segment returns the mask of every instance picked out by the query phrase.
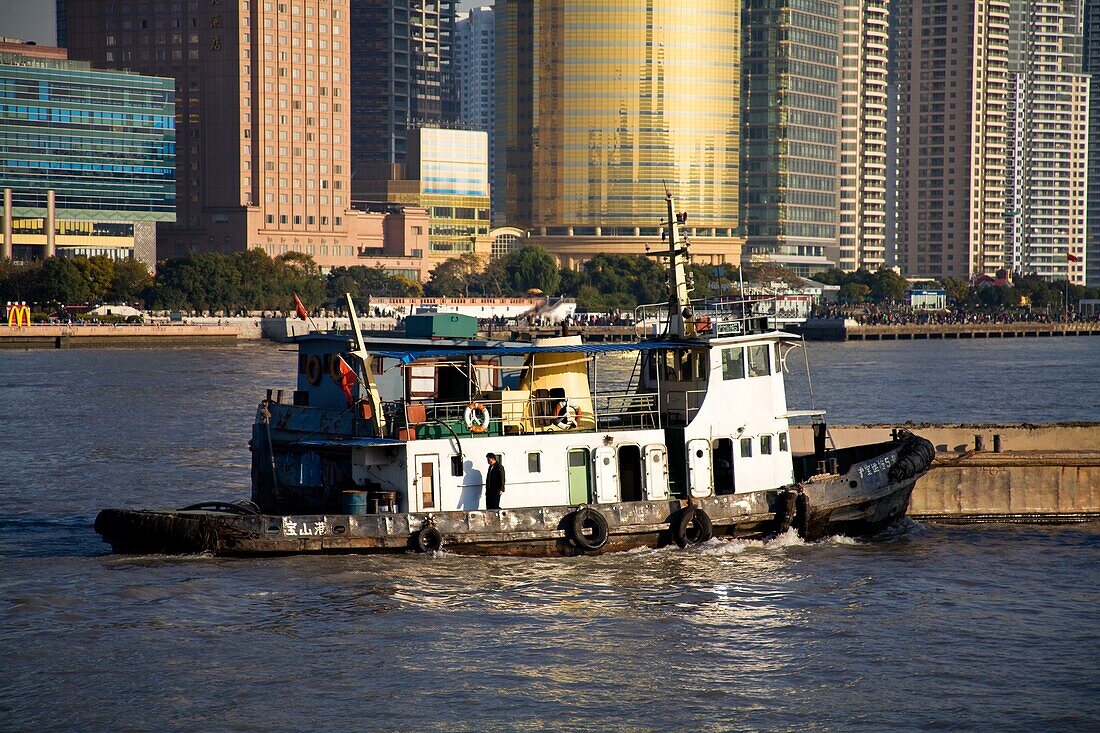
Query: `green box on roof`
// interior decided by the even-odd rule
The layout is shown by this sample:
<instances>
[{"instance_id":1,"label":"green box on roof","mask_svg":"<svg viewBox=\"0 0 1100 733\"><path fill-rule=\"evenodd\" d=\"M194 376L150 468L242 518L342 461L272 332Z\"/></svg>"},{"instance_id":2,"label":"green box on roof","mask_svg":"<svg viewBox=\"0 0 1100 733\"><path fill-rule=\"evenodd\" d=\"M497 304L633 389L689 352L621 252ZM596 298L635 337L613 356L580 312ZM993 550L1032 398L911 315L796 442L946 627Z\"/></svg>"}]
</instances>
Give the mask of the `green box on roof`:
<instances>
[{"instance_id":1,"label":"green box on roof","mask_svg":"<svg viewBox=\"0 0 1100 733\"><path fill-rule=\"evenodd\" d=\"M472 316L451 313L416 314L405 318L405 326L406 336L418 338L447 338L456 339L475 338L477 331L477 319Z\"/></svg>"}]
</instances>

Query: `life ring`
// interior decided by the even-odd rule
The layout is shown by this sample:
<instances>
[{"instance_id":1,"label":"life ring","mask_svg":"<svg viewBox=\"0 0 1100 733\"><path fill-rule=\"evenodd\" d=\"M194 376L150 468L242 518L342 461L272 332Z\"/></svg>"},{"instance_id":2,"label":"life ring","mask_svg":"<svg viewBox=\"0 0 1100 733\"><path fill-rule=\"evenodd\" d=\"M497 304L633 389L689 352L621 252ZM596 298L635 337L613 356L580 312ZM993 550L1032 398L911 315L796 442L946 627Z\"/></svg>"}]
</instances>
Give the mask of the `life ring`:
<instances>
[{"instance_id":1,"label":"life ring","mask_svg":"<svg viewBox=\"0 0 1100 733\"><path fill-rule=\"evenodd\" d=\"M571 429L577 427L581 416L581 410L579 407L572 405L566 400L560 400L554 412L555 426L562 429Z\"/></svg>"},{"instance_id":2,"label":"life ring","mask_svg":"<svg viewBox=\"0 0 1100 733\"><path fill-rule=\"evenodd\" d=\"M320 358L316 355L311 355L306 362L306 370L307 380L310 384L315 386L319 384L321 379L323 369Z\"/></svg>"},{"instance_id":3,"label":"life ring","mask_svg":"<svg viewBox=\"0 0 1100 733\"><path fill-rule=\"evenodd\" d=\"M703 509L693 506L688 506L670 523L673 539L680 548L697 545L707 541L713 537L713 523Z\"/></svg>"},{"instance_id":4,"label":"life ring","mask_svg":"<svg viewBox=\"0 0 1100 733\"><path fill-rule=\"evenodd\" d=\"M584 551L593 551L602 548L607 542L609 535L609 526L607 521L600 512L585 505L573 513L566 526L567 530L567 535L573 544ZM583 534L585 529L590 530L590 535Z\"/></svg>"},{"instance_id":5,"label":"life ring","mask_svg":"<svg viewBox=\"0 0 1100 733\"><path fill-rule=\"evenodd\" d=\"M339 365L340 356L336 354L330 355L329 374L333 381L341 382L343 377Z\"/></svg>"},{"instance_id":6,"label":"life ring","mask_svg":"<svg viewBox=\"0 0 1100 733\"><path fill-rule=\"evenodd\" d=\"M464 414L464 421L467 428L471 433L482 433L486 431L489 425L490 417L488 409L480 403L476 402L472 402L467 405Z\"/></svg>"},{"instance_id":7,"label":"life ring","mask_svg":"<svg viewBox=\"0 0 1100 733\"><path fill-rule=\"evenodd\" d=\"M439 551L442 547L443 542L441 533L434 526L429 524L420 529L415 536L415 544L419 552L426 553Z\"/></svg>"}]
</instances>

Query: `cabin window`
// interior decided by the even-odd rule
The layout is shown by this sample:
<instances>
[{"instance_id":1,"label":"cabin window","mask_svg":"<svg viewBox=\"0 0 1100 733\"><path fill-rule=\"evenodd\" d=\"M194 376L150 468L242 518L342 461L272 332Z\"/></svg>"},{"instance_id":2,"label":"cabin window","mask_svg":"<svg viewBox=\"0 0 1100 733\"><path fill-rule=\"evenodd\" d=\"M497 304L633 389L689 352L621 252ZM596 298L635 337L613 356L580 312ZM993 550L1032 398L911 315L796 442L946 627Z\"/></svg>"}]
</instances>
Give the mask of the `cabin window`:
<instances>
[{"instance_id":1,"label":"cabin window","mask_svg":"<svg viewBox=\"0 0 1100 733\"><path fill-rule=\"evenodd\" d=\"M462 455L453 455L451 458L451 472L453 477L461 477L464 475Z\"/></svg>"},{"instance_id":2,"label":"cabin window","mask_svg":"<svg viewBox=\"0 0 1100 733\"><path fill-rule=\"evenodd\" d=\"M498 371L495 362L491 361L475 361L473 372L475 381L474 386L474 392L487 392L498 388Z\"/></svg>"},{"instance_id":3,"label":"cabin window","mask_svg":"<svg viewBox=\"0 0 1100 733\"><path fill-rule=\"evenodd\" d=\"M772 435L760 435L760 451L761 455L770 455L772 452Z\"/></svg>"},{"instance_id":4,"label":"cabin window","mask_svg":"<svg viewBox=\"0 0 1100 733\"><path fill-rule=\"evenodd\" d=\"M723 379L727 380L740 379L745 377L745 368L744 351L741 347L722 349L722 359Z\"/></svg>"},{"instance_id":5,"label":"cabin window","mask_svg":"<svg viewBox=\"0 0 1100 733\"><path fill-rule=\"evenodd\" d=\"M742 438L740 442L740 452L742 458L752 458L752 453L753 443L752 438Z\"/></svg>"},{"instance_id":6,"label":"cabin window","mask_svg":"<svg viewBox=\"0 0 1100 733\"><path fill-rule=\"evenodd\" d=\"M528 455L528 473L541 473L541 452L530 452Z\"/></svg>"},{"instance_id":7,"label":"cabin window","mask_svg":"<svg viewBox=\"0 0 1100 733\"><path fill-rule=\"evenodd\" d=\"M778 444L780 452L789 452L788 436L788 432L780 432L778 435Z\"/></svg>"},{"instance_id":8,"label":"cabin window","mask_svg":"<svg viewBox=\"0 0 1100 733\"><path fill-rule=\"evenodd\" d=\"M765 376L770 373L770 348L765 344L748 347L748 373L749 377Z\"/></svg>"},{"instance_id":9,"label":"cabin window","mask_svg":"<svg viewBox=\"0 0 1100 733\"><path fill-rule=\"evenodd\" d=\"M436 363L413 363L408 370L408 382L409 398L435 397L437 392Z\"/></svg>"},{"instance_id":10,"label":"cabin window","mask_svg":"<svg viewBox=\"0 0 1100 733\"><path fill-rule=\"evenodd\" d=\"M434 508L435 481L434 470L434 463L430 461L425 461L421 463L421 471L422 507L425 509Z\"/></svg>"}]
</instances>

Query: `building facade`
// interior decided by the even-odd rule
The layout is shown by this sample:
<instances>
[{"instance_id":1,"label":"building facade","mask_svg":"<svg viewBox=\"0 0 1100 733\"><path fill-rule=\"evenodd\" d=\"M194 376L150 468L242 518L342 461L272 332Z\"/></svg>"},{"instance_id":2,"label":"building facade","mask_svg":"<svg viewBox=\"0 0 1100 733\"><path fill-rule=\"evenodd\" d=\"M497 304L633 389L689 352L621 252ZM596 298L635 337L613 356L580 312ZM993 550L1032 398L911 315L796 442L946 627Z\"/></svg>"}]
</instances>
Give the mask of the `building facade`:
<instances>
[{"instance_id":1,"label":"building facade","mask_svg":"<svg viewBox=\"0 0 1100 733\"><path fill-rule=\"evenodd\" d=\"M351 3L347 0L254 0L247 2L102 3L97 0L58 0L59 28L71 54L102 68L129 68L176 79L177 222L158 231L158 256L162 258L203 251L230 252L253 246L274 255L295 251L312 256L322 268L362 264L376 249L377 222L351 205Z\"/></svg>"},{"instance_id":2,"label":"building facade","mask_svg":"<svg viewBox=\"0 0 1100 733\"><path fill-rule=\"evenodd\" d=\"M463 125L471 129L488 132L489 176L490 191L495 192L494 180L495 78L494 58L495 48L495 24L493 8L483 6L470 9L467 16L456 21L456 77L458 82L460 119Z\"/></svg>"},{"instance_id":3,"label":"building facade","mask_svg":"<svg viewBox=\"0 0 1100 733\"><path fill-rule=\"evenodd\" d=\"M742 212L748 259L772 261L807 276L838 261L839 174L839 133L840 3L832 0L744 0ZM857 186L856 174L849 177L850 187ZM860 96L858 88L851 99Z\"/></svg>"},{"instance_id":4,"label":"building facade","mask_svg":"<svg viewBox=\"0 0 1100 733\"><path fill-rule=\"evenodd\" d=\"M992 275L1008 264L1009 252L1006 243L1006 194L1008 190L1009 26L1011 0L984 0L978 3L952 3L945 0L904 0L898 2L897 77L899 133L896 237L897 261L906 277L970 279L982 275Z\"/></svg>"},{"instance_id":5,"label":"building facade","mask_svg":"<svg viewBox=\"0 0 1100 733\"><path fill-rule=\"evenodd\" d=\"M358 186L359 179L375 181L387 167L405 163L408 150L408 131L419 127L454 123L458 116L458 102L453 63L456 12L454 0L350 0L350 73L355 82L351 89L352 130L351 144L357 199L364 193Z\"/></svg>"},{"instance_id":6,"label":"building facade","mask_svg":"<svg viewBox=\"0 0 1100 733\"><path fill-rule=\"evenodd\" d=\"M1086 201L1089 77L1081 72L1082 15L1079 2L1063 0L1012 0L1009 51L1010 88L1009 119L1009 187L1006 200L1006 217L1009 267L1014 272L1033 273L1047 280L1065 280L1084 285L1086 261Z\"/></svg>"},{"instance_id":7,"label":"building facade","mask_svg":"<svg viewBox=\"0 0 1100 733\"><path fill-rule=\"evenodd\" d=\"M836 264L841 269L850 271L863 267L874 271L886 264L888 117L889 0L841 0L840 89L839 249Z\"/></svg>"},{"instance_id":8,"label":"building facade","mask_svg":"<svg viewBox=\"0 0 1100 733\"><path fill-rule=\"evenodd\" d=\"M496 39L496 182L503 205L496 221L532 232L529 243L543 245L564 259L611 251L642 252L647 244L659 243L666 187L676 195L677 207L688 212L687 233L693 237L693 255L716 261L737 261L740 256L739 218L740 92L740 14L738 4L723 0L653 0L644 4L619 0L499 0L495 7Z\"/></svg>"},{"instance_id":9,"label":"building facade","mask_svg":"<svg viewBox=\"0 0 1100 733\"><path fill-rule=\"evenodd\" d=\"M4 222L0 257L27 260L53 256L106 256L116 259L135 258L154 267L156 225L175 220L175 142L174 85L171 79L124 72L92 70L87 63L68 60L64 49L0 41L0 181L3 194Z\"/></svg>"},{"instance_id":10,"label":"building facade","mask_svg":"<svg viewBox=\"0 0 1100 733\"><path fill-rule=\"evenodd\" d=\"M1087 172L1086 281L1091 288L1100 285L1100 0L1084 0L1084 10L1082 55L1082 71L1090 76L1090 98L1088 118L1088 138L1089 142Z\"/></svg>"}]
</instances>

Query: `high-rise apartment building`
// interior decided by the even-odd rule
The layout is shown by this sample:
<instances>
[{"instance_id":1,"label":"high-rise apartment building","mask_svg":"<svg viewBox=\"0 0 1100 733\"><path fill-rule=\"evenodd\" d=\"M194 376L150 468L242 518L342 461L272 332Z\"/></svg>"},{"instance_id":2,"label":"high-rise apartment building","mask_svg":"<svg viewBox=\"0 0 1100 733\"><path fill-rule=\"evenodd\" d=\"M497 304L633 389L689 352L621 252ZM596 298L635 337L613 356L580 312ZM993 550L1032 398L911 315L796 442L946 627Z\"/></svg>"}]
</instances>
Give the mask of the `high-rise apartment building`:
<instances>
[{"instance_id":1,"label":"high-rise apartment building","mask_svg":"<svg viewBox=\"0 0 1100 733\"><path fill-rule=\"evenodd\" d=\"M455 21L455 0L351 0L350 42L352 126L352 150L355 185L361 180L385 179L386 167L405 163L408 148L408 130L422 126L436 126L454 123L458 117L457 94L453 65Z\"/></svg>"},{"instance_id":2,"label":"high-rise apartment building","mask_svg":"<svg viewBox=\"0 0 1100 733\"><path fill-rule=\"evenodd\" d=\"M1078 0L1012 0L1009 51L1010 88L1009 121L1009 180L1006 217L1009 265L1013 272L1033 273L1048 280L1065 280L1084 285L1086 258L1086 198L1089 78L1081 72L1082 12Z\"/></svg>"},{"instance_id":3,"label":"high-rise apartment building","mask_svg":"<svg viewBox=\"0 0 1100 733\"><path fill-rule=\"evenodd\" d=\"M311 255L322 267L361 264L368 255L374 263L385 236L397 226L383 214L358 211L351 207L352 4L347 0L191 0L176 2L105 3L98 0L58 0L60 42L68 46L71 55L103 68L126 68L176 79L177 161L177 223L158 232L158 255L165 258L191 251L233 251L253 246L274 255L293 251ZM425 248L427 235L417 236L409 224L403 233L410 248Z\"/></svg>"},{"instance_id":4,"label":"high-rise apartment building","mask_svg":"<svg viewBox=\"0 0 1100 733\"><path fill-rule=\"evenodd\" d=\"M807 276L838 260L839 170L839 81L840 2L829 0L744 0L742 203L743 228L749 258L769 260ZM854 172L849 181L855 187L857 177Z\"/></svg>"},{"instance_id":5,"label":"high-rise apartment building","mask_svg":"<svg viewBox=\"0 0 1100 733\"><path fill-rule=\"evenodd\" d=\"M897 66L899 133L896 242L898 263L906 276L967 279L982 274L992 274L1007 265L1005 196L1008 185L1009 27L1010 0L983 0L979 2L954 2L950 0L900 0L895 7L898 13Z\"/></svg>"},{"instance_id":6,"label":"high-rise apartment building","mask_svg":"<svg viewBox=\"0 0 1100 733\"><path fill-rule=\"evenodd\" d=\"M848 271L863 267L875 271L886 263L888 95L889 0L841 0L840 101L839 251L836 266Z\"/></svg>"},{"instance_id":7,"label":"high-rise apartment building","mask_svg":"<svg viewBox=\"0 0 1100 733\"><path fill-rule=\"evenodd\" d=\"M456 21L456 75L458 82L460 117L462 124L471 129L488 132L490 186L495 195L495 189L492 185L495 160L494 152L495 100L494 65L495 33L494 8L482 6L471 9L466 17Z\"/></svg>"},{"instance_id":8,"label":"high-rise apartment building","mask_svg":"<svg viewBox=\"0 0 1100 733\"><path fill-rule=\"evenodd\" d=\"M118 71L92 70L88 63L68 60L65 49L33 45L5 39L0 40L0 184L3 196L3 233L0 239L0 257L26 261L51 256L106 256L115 259L137 259L154 266L156 226L175 221L175 182L174 85L171 79Z\"/></svg>"},{"instance_id":9,"label":"high-rise apartment building","mask_svg":"<svg viewBox=\"0 0 1100 733\"><path fill-rule=\"evenodd\" d=\"M620 0L499 0L496 6L497 79L496 186L503 189L505 223L532 231L529 242L544 245L568 264L598 252L641 252L646 243L659 242L666 186L677 196L677 206L688 212L687 233L693 236L693 253L703 259L734 261L741 255L738 238L740 119L740 16L738 3L727 0L652 0L642 3Z\"/></svg>"},{"instance_id":10,"label":"high-rise apartment building","mask_svg":"<svg viewBox=\"0 0 1100 733\"><path fill-rule=\"evenodd\" d=\"M1085 0L1083 28L1083 72L1090 75L1090 97L1088 121L1087 207L1086 282L1091 287L1100 285L1100 0Z\"/></svg>"}]
</instances>

